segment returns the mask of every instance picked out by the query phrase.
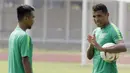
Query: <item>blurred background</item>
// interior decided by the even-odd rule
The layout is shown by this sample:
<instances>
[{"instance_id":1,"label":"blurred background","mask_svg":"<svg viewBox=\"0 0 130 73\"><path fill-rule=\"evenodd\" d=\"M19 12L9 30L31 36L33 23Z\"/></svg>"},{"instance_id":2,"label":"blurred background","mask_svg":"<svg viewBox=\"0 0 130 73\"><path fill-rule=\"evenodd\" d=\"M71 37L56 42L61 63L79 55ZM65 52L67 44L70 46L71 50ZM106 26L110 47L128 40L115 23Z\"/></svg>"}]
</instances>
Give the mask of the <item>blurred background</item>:
<instances>
[{"instance_id":1,"label":"blurred background","mask_svg":"<svg viewBox=\"0 0 130 73\"><path fill-rule=\"evenodd\" d=\"M28 32L31 37L32 37L34 45L34 58L33 56L34 62L34 72L37 73L44 73L42 72L51 73L61 73L59 72L68 73L77 73L82 72L82 73L86 72L91 73L92 69L92 61L87 60L85 57L86 56L82 57L81 52L86 51L81 49L82 47L83 46L87 47L88 42L86 45L82 45L83 43L82 38L83 40L82 35L83 31L82 30L82 26L84 21L82 20L84 15L83 14L83 0L0 0L0 65L4 67L5 69L0 72L5 73L7 73L7 65L8 45L8 39L10 34L15 28L17 24L17 16L16 9L19 5L24 4L28 4L34 6L36 10L35 11L35 22L32 29ZM95 28L96 27L93 21L92 14L92 6L98 3L104 3L108 8L108 10L110 14L109 20L118 26L122 33L125 41L129 49L130 37L130 24L129 26L130 20L129 22L130 16L130 1L128 0L85 0L87 1L86 5L87 5L86 9L87 9L86 15L85 16L87 17L86 22L86 29L85 33L90 35ZM120 71L119 73L126 73L130 72L130 52L120 54L120 58L118 59L118 63ZM80 66L80 62L84 62L85 67ZM85 62L83 61L81 60L85 60Z\"/></svg>"}]
</instances>

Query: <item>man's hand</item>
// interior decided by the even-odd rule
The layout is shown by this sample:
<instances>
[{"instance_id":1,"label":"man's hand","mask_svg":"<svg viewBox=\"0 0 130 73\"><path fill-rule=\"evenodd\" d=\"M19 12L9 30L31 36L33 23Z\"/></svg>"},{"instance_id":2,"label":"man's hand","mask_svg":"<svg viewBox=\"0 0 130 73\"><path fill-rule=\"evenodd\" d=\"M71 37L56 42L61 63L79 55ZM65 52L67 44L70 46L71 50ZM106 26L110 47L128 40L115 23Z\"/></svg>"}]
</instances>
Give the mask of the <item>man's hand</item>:
<instances>
[{"instance_id":1,"label":"man's hand","mask_svg":"<svg viewBox=\"0 0 130 73\"><path fill-rule=\"evenodd\" d=\"M106 50L102 48L96 41L95 33L93 36L89 35L88 35L87 39L89 43L96 47L97 49L101 51L105 51Z\"/></svg>"},{"instance_id":2,"label":"man's hand","mask_svg":"<svg viewBox=\"0 0 130 73\"><path fill-rule=\"evenodd\" d=\"M93 45L94 46L98 44L96 41L95 33L92 37L92 35L88 35L87 39L89 43Z\"/></svg>"}]
</instances>

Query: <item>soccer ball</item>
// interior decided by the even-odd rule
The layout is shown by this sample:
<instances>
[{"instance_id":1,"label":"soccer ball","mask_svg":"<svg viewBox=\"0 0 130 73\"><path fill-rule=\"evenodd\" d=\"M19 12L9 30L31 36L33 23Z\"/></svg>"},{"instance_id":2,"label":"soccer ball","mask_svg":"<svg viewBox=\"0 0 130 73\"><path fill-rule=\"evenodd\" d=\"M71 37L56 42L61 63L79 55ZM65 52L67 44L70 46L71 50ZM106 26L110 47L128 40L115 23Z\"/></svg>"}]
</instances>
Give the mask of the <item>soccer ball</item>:
<instances>
[{"instance_id":1,"label":"soccer ball","mask_svg":"<svg viewBox=\"0 0 130 73\"><path fill-rule=\"evenodd\" d=\"M119 53L112 53L104 52L100 52L100 55L103 60L107 62L109 62L116 61L119 57ZM107 43L102 46L103 48L112 46L116 45L113 43Z\"/></svg>"}]
</instances>

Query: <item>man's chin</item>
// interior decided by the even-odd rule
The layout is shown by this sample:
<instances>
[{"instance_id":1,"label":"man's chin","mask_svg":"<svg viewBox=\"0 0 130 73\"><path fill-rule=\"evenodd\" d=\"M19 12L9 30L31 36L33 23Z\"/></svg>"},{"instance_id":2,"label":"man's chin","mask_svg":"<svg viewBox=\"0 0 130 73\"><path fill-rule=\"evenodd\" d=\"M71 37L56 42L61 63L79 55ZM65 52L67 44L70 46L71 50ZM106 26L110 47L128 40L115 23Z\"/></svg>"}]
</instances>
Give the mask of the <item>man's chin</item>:
<instances>
[{"instance_id":1,"label":"man's chin","mask_svg":"<svg viewBox=\"0 0 130 73\"><path fill-rule=\"evenodd\" d=\"M97 24L97 27L101 27L101 25L99 24Z\"/></svg>"}]
</instances>

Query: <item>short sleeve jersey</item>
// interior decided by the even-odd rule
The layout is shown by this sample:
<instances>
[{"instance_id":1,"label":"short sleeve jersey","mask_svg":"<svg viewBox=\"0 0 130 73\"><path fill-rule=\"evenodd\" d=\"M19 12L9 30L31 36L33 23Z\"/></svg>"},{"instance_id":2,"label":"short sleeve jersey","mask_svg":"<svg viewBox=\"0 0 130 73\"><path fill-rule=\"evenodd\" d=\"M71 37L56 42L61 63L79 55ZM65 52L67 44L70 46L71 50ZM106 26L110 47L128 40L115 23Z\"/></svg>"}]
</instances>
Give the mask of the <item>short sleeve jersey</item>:
<instances>
[{"instance_id":1,"label":"short sleeve jersey","mask_svg":"<svg viewBox=\"0 0 130 73\"><path fill-rule=\"evenodd\" d=\"M102 28L96 28L93 32L94 35L95 33L96 40L99 45L102 46L106 43L117 43L118 41L123 39L122 36L121 32L119 30L116 26L117 25L115 25L112 23L108 25L101 29ZM110 63L106 62L102 59L100 55L100 51L95 48L94 47L94 51L93 66L94 64L93 69L93 73L118 73L116 63L116 61L114 61Z\"/></svg>"},{"instance_id":2,"label":"short sleeve jersey","mask_svg":"<svg viewBox=\"0 0 130 73\"><path fill-rule=\"evenodd\" d=\"M28 56L29 58L29 60L31 64L30 64L32 68L32 56L33 46L32 41L29 35L18 26L16 28L11 34L9 38L9 46L8 51L9 49L8 54L8 73L25 73L24 68L22 62L22 57L24 57Z\"/></svg>"}]
</instances>

